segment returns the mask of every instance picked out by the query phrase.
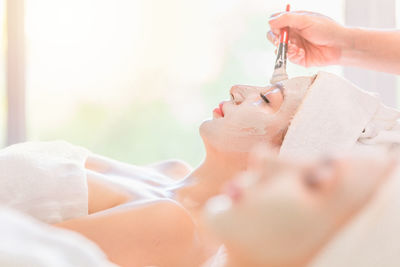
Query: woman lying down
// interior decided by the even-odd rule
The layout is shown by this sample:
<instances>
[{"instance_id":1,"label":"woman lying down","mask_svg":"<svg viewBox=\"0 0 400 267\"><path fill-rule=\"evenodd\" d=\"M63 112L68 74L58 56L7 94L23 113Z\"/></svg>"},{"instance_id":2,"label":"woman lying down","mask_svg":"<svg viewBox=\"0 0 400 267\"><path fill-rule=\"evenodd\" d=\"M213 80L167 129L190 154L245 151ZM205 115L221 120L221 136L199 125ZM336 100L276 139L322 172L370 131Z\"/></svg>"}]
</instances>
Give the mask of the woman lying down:
<instances>
[{"instance_id":1,"label":"woman lying down","mask_svg":"<svg viewBox=\"0 0 400 267\"><path fill-rule=\"evenodd\" d=\"M318 160L320 155L362 147L370 149L380 145L391 147L399 141L397 120L400 114L382 105L376 97L360 90L337 76L322 72L314 77L298 77L269 87L235 86L230 90L232 100L223 102L213 113L213 119L204 122L199 129L207 153L202 165L193 170L178 162L166 162L145 167L129 165L93 154L84 149L63 142L27 143L12 146L0 151L0 203L52 225L79 233L100 247L110 261L122 266L299 266L315 262L316 266L345 266L347 259L351 266L373 266L373 260L380 261L379 255L397 265L400 261L392 247L379 241L394 237L395 227L388 235L376 225L385 225L384 217L382 224L372 223L368 217L354 235L342 234L344 241L335 248L335 238L358 220L389 182L396 178L388 178L394 166L393 161L382 155L365 158L356 157L334 160ZM261 159L249 161L252 149L261 145L268 145L270 151ZM345 254L360 248L364 253L365 261ZM371 235L378 247L368 246L367 238ZM280 160L270 154L275 150L279 151ZM249 171L233 182L232 178L245 171ZM89 241L79 239L78 247ZM56 246L53 239L50 246L54 250ZM375 252L381 248L386 250L380 254ZM12 258L24 261L24 256ZM224 190L229 193L217 197ZM45 238L41 236L42 244L46 244ZM225 253L221 247L223 243L226 248ZM7 261L7 253L1 253ZM71 266L79 266L76 260ZM398 205L395 198L393 206ZM329 254L330 245L334 247Z\"/></svg>"}]
</instances>

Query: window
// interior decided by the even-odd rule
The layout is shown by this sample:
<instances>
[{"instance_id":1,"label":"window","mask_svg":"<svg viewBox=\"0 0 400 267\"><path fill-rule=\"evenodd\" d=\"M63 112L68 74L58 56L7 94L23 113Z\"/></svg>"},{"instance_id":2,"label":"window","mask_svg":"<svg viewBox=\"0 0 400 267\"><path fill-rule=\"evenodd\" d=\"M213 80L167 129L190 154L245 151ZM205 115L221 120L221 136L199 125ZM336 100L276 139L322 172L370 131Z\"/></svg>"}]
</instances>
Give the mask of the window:
<instances>
[{"instance_id":1,"label":"window","mask_svg":"<svg viewBox=\"0 0 400 267\"><path fill-rule=\"evenodd\" d=\"M396 28L399 29L400 29L400 0L396 0ZM397 93L397 100L398 106L396 107L400 108L400 77L398 74L397 79L397 87L396 85Z\"/></svg>"},{"instance_id":2,"label":"window","mask_svg":"<svg viewBox=\"0 0 400 267\"><path fill-rule=\"evenodd\" d=\"M395 1L396 9L396 24L397 28L400 28L400 19L398 19L400 15L400 0L395 0L396 2Z\"/></svg>"},{"instance_id":3,"label":"window","mask_svg":"<svg viewBox=\"0 0 400 267\"><path fill-rule=\"evenodd\" d=\"M1 50L0 57L0 147L3 147L5 143L6 125L6 109L7 109L5 89L5 48L6 50L5 43L5 2L2 0L0 0L0 52Z\"/></svg>"},{"instance_id":4,"label":"window","mask_svg":"<svg viewBox=\"0 0 400 267\"><path fill-rule=\"evenodd\" d=\"M260 85L267 84L273 69L274 49L265 38L269 14L285 9L285 4L279 1L213 0L173 0L169 1L125 0L26 0L27 66L27 98L28 140L63 139L88 148L95 152L136 164L144 164L168 158L180 158L194 165L198 164L204 155L198 128L203 119L210 117L213 109L221 100L228 98L228 91L232 85L241 83ZM291 4L293 9L306 9L323 13L341 22L344 18L344 0L335 1L293 0ZM316 69L306 69L289 64L288 71L290 76L314 74ZM342 69L332 66L329 70L340 74Z\"/></svg>"}]
</instances>

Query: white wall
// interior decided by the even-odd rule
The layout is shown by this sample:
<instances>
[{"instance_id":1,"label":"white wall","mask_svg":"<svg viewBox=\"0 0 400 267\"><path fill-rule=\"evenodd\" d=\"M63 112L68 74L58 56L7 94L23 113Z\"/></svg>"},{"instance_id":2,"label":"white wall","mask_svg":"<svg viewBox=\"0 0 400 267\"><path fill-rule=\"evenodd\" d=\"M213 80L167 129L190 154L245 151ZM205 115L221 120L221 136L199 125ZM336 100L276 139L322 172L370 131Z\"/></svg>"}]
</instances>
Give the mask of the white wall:
<instances>
[{"instance_id":1,"label":"white wall","mask_svg":"<svg viewBox=\"0 0 400 267\"><path fill-rule=\"evenodd\" d=\"M345 17L346 25L351 26L358 26L372 28L396 28L396 14L395 9L396 0L346 0ZM397 77L394 75L379 73L374 71L364 70L357 68L348 67L344 68L344 76L363 89L379 93L384 103L393 107L398 107L397 98L397 87L396 89Z\"/></svg>"}]
</instances>

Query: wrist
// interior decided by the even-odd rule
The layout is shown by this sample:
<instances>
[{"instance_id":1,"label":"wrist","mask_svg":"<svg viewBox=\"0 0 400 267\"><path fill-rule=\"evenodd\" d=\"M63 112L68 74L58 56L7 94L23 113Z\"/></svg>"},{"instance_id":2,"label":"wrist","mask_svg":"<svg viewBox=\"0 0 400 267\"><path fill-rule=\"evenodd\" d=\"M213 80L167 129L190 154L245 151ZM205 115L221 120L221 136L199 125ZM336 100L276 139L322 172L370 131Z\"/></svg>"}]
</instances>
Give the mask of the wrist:
<instances>
[{"instance_id":1,"label":"wrist","mask_svg":"<svg viewBox=\"0 0 400 267\"><path fill-rule=\"evenodd\" d=\"M362 45L364 37L363 36L364 34L362 29L358 28L348 27L344 27L342 34L340 37L342 41L340 48L341 52L339 63L341 65L354 65L362 53L362 49L363 45Z\"/></svg>"}]
</instances>

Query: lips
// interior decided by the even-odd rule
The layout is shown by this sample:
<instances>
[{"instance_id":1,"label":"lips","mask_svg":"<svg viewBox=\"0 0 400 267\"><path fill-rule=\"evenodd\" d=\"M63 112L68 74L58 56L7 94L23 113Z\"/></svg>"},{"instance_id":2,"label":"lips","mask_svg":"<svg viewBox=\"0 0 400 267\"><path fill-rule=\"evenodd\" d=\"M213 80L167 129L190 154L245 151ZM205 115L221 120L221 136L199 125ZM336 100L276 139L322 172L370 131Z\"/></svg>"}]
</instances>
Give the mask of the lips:
<instances>
[{"instance_id":1,"label":"lips","mask_svg":"<svg viewBox=\"0 0 400 267\"><path fill-rule=\"evenodd\" d=\"M219 104L219 108L223 117L224 117L223 106L224 102L222 102Z\"/></svg>"},{"instance_id":2,"label":"lips","mask_svg":"<svg viewBox=\"0 0 400 267\"><path fill-rule=\"evenodd\" d=\"M216 113L222 117L224 117L223 106L224 102L221 102L218 107L213 110L214 113Z\"/></svg>"}]
</instances>

